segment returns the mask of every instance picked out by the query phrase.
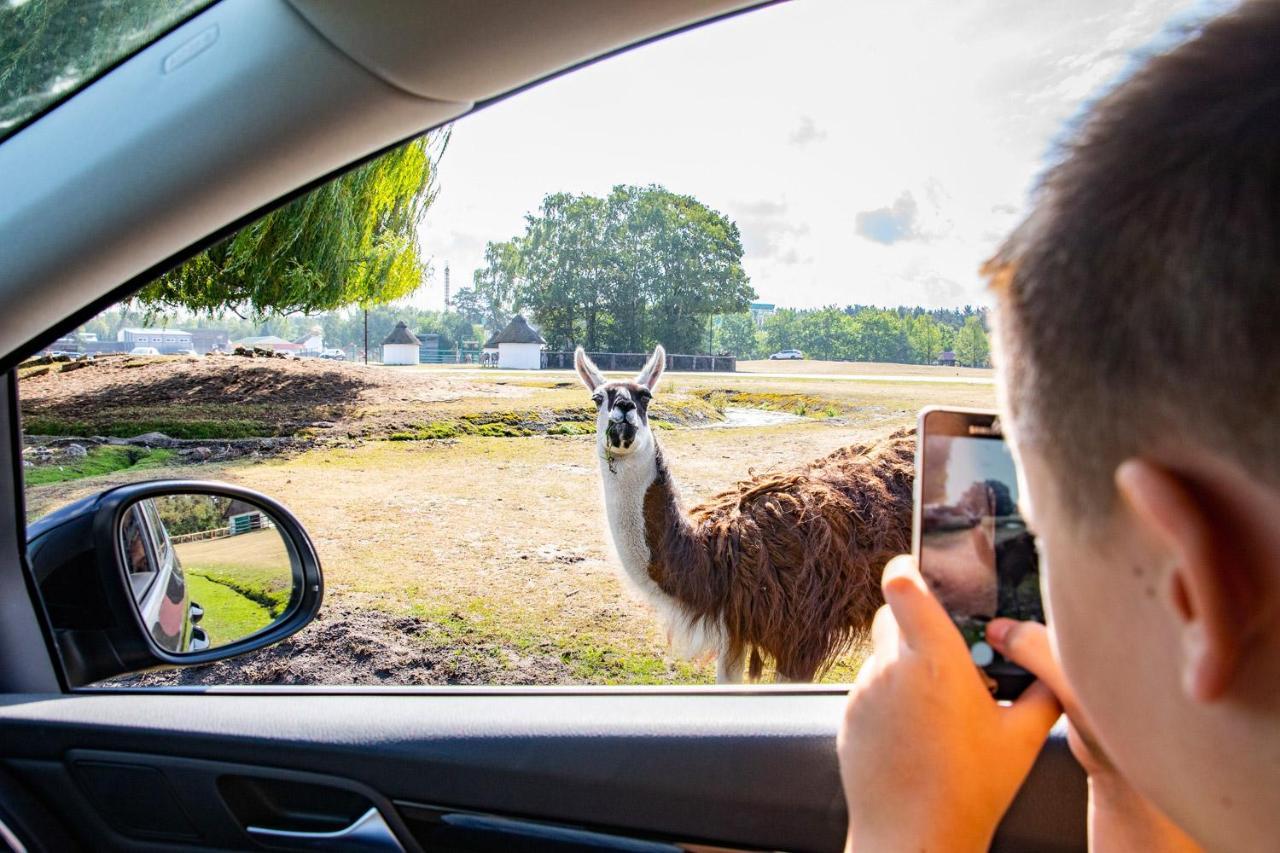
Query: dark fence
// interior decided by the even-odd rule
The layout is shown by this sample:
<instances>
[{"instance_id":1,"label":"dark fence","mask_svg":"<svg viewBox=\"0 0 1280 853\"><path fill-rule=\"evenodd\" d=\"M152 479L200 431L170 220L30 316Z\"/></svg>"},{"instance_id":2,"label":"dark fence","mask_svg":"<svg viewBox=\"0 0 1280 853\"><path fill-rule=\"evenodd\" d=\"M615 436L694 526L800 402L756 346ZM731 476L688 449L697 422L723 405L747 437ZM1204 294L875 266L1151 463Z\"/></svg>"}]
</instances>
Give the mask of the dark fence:
<instances>
[{"instance_id":1,"label":"dark fence","mask_svg":"<svg viewBox=\"0 0 1280 853\"><path fill-rule=\"evenodd\" d=\"M736 357L729 355L699 355L667 354L666 369L673 371L704 372L736 372ZM589 352L588 356L604 371L639 371L648 360L650 354L644 353ZM542 351L542 369L574 369L574 352L564 352Z\"/></svg>"}]
</instances>

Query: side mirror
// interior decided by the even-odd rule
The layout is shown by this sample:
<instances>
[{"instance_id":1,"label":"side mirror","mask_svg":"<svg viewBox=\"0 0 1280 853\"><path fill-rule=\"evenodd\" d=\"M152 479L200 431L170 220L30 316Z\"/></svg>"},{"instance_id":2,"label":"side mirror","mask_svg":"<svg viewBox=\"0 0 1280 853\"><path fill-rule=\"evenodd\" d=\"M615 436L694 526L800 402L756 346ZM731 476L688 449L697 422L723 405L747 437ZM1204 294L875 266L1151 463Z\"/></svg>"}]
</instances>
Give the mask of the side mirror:
<instances>
[{"instance_id":1,"label":"side mirror","mask_svg":"<svg viewBox=\"0 0 1280 853\"><path fill-rule=\"evenodd\" d=\"M119 487L82 499L34 522L28 530L28 558L71 686L81 686L113 676L165 665L194 665L224 659L278 642L308 624L319 609L324 591L321 570L312 545L301 525L283 506L263 495L228 484L179 481L155 481Z\"/></svg>"}]
</instances>

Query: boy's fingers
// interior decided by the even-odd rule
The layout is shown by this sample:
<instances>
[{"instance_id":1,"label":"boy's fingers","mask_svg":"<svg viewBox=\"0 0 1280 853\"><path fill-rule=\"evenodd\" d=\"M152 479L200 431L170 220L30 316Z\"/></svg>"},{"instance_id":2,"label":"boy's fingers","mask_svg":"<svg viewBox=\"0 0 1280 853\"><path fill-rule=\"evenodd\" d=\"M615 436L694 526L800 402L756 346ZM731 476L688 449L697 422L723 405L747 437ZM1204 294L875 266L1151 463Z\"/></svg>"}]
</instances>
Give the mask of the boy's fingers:
<instances>
[{"instance_id":1,"label":"boy's fingers","mask_svg":"<svg viewBox=\"0 0 1280 853\"><path fill-rule=\"evenodd\" d=\"M882 583L885 598L902 639L911 650L926 653L948 642L962 642L959 633L939 602L928 590L916 567L914 558L907 554L893 559L885 568Z\"/></svg>"},{"instance_id":2,"label":"boy's fingers","mask_svg":"<svg viewBox=\"0 0 1280 853\"><path fill-rule=\"evenodd\" d=\"M1035 681L1005 711L1005 720L1020 734L1035 742L1042 741L1050 729L1060 717L1063 711L1062 706L1052 689L1042 681Z\"/></svg>"},{"instance_id":3,"label":"boy's fingers","mask_svg":"<svg viewBox=\"0 0 1280 853\"><path fill-rule=\"evenodd\" d=\"M1051 651L1046 627L1040 623L998 618L989 623L986 630L987 641L1005 658L1029 671L1053 692L1063 704L1072 704L1073 694Z\"/></svg>"}]
</instances>

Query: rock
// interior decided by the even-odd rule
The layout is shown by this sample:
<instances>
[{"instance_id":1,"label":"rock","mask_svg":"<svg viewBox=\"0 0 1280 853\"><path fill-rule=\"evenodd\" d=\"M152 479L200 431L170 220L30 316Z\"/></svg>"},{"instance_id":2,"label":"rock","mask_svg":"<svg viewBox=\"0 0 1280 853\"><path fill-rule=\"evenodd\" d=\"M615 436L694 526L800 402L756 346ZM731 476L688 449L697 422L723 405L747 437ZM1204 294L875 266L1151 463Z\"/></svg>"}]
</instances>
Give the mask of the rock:
<instances>
[{"instance_id":1,"label":"rock","mask_svg":"<svg viewBox=\"0 0 1280 853\"><path fill-rule=\"evenodd\" d=\"M81 459L87 457L88 453L87 449L82 445L77 443L73 443L66 446L64 453L69 459Z\"/></svg>"},{"instance_id":2,"label":"rock","mask_svg":"<svg viewBox=\"0 0 1280 853\"><path fill-rule=\"evenodd\" d=\"M215 454L211 448L203 446L198 446L184 451L184 454L189 460L202 462L207 461Z\"/></svg>"},{"instance_id":3,"label":"rock","mask_svg":"<svg viewBox=\"0 0 1280 853\"><path fill-rule=\"evenodd\" d=\"M160 432L157 431L141 434L128 439L129 444L151 447L164 447L172 445L174 440Z\"/></svg>"},{"instance_id":4,"label":"rock","mask_svg":"<svg viewBox=\"0 0 1280 853\"><path fill-rule=\"evenodd\" d=\"M84 368L90 364L90 362L83 360L78 360L76 361L70 361L62 365L60 372L65 373Z\"/></svg>"},{"instance_id":5,"label":"rock","mask_svg":"<svg viewBox=\"0 0 1280 853\"><path fill-rule=\"evenodd\" d=\"M256 357L255 356L254 350L243 346L236 346L233 351L233 355L250 358Z\"/></svg>"}]
</instances>

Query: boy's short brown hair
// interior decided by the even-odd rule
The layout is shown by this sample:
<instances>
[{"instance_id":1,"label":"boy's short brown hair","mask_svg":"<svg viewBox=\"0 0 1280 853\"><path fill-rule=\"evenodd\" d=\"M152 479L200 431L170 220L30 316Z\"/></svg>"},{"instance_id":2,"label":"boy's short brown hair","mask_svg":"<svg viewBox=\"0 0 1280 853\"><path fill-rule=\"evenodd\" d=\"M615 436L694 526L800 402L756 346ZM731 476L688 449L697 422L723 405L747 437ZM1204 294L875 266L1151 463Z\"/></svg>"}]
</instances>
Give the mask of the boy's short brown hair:
<instances>
[{"instance_id":1,"label":"boy's short brown hair","mask_svg":"<svg viewBox=\"0 0 1280 853\"><path fill-rule=\"evenodd\" d=\"M1019 441L1035 446L1058 479L1066 505L1084 520L1101 517L1114 498L1113 471L1125 458L1190 442L1227 454L1261 479L1280 485L1280 334L1280 2L1254 2L1212 22L1177 48L1152 60L1095 106L1038 188L1033 212L983 268L997 296L1000 332L998 344L1008 406Z\"/></svg>"}]
</instances>

